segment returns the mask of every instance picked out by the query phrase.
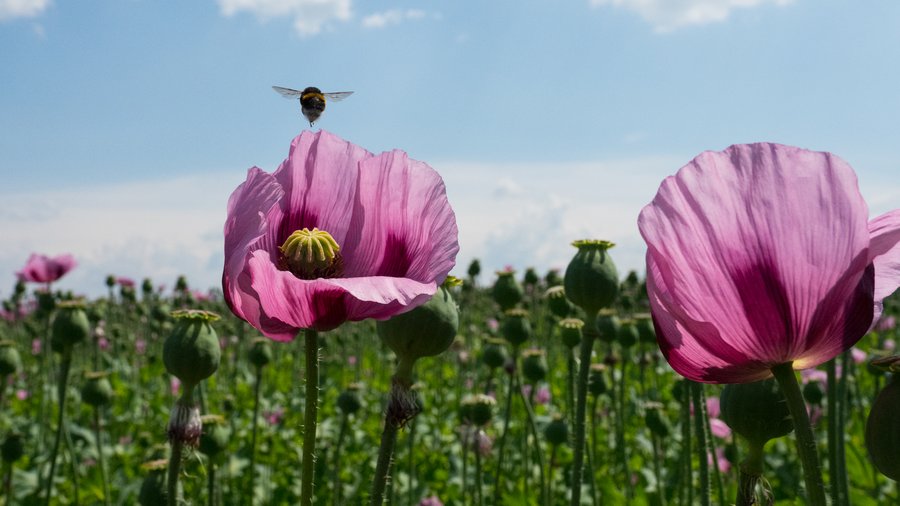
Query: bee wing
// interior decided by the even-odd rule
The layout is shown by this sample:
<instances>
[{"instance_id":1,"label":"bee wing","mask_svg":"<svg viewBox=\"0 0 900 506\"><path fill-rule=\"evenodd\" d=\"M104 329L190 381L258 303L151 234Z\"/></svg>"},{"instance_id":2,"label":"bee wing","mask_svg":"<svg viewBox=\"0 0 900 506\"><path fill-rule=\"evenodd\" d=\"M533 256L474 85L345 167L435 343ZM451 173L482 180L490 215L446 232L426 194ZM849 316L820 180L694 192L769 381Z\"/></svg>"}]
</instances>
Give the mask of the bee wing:
<instances>
[{"instance_id":1,"label":"bee wing","mask_svg":"<svg viewBox=\"0 0 900 506\"><path fill-rule=\"evenodd\" d=\"M343 92L323 93L324 96L329 100L337 102L342 100L354 93L351 91L349 92Z\"/></svg>"},{"instance_id":2,"label":"bee wing","mask_svg":"<svg viewBox=\"0 0 900 506\"><path fill-rule=\"evenodd\" d=\"M273 89L285 98L292 99L299 99L302 95L302 91L294 90L295 89L286 88L278 86L272 86Z\"/></svg>"}]
</instances>

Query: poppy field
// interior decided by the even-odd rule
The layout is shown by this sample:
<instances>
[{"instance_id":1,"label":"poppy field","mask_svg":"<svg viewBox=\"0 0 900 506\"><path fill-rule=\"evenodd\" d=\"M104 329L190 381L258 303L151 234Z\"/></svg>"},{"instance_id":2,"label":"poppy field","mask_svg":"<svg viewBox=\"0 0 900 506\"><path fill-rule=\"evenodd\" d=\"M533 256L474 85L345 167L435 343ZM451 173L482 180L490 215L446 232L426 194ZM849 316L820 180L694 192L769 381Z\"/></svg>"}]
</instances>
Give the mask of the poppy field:
<instances>
[{"instance_id":1,"label":"poppy field","mask_svg":"<svg viewBox=\"0 0 900 506\"><path fill-rule=\"evenodd\" d=\"M254 167L229 198L223 232L224 264L221 288L192 287L189 272L175 280L107 278L103 297L85 298L54 285L78 264L73 256L32 255L25 263L0 318L0 490L5 504L162 505L607 505L900 504L900 382L894 381L900 297L900 209L870 219L852 168L835 155L774 144L735 145L722 152L704 152L662 183L635 223L647 245L646 272L618 272L615 245L600 238L572 238L572 257L563 269L540 272L523 265L485 273L477 260L460 266L457 223L439 171L397 150L375 155L328 132L304 132L293 141L285 161L272 172Z\"/></svg>"}]
</instances>

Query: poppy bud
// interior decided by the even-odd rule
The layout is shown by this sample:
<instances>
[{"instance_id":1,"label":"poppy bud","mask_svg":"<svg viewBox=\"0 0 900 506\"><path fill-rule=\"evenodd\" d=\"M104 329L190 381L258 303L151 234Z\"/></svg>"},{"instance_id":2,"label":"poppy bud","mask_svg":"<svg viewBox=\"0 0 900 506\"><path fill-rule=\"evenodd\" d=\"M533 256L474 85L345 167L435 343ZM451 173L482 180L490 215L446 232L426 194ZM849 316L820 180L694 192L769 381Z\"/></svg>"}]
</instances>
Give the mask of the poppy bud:
<instances>
[{"instance_id":1,"label":"poppy bud","mask_svg":"<svg viewBox=\"0 0 900 506\"><path fill-rule=\"evenodd\" d=\"M490 338L482 349L481 361L491 369L495 369L503 366L509 358L502 340Z\"/></svg>"},{"instance_id":2,"label":"poppy bud","mask_svg":"<svg viewBox=\"0 0 900 506\"><path fill-rule=\"evenodd\" d=\"M564 318L571 314L573 309L573 306L566 297L564 286L553 286L546 291L544 296L547 302L549 308L554 315L560 318Z\"/></svg>"},{"instance_id":3,"label":"poppy bud","mask_svg":"<svg viewBox=\"0 0 900 506\"><path fill-rule=\"evenodd\" d=\"M545 283L547 287L559 286L563 284L563 281L559 274L559 269L552 269L547 272L544 278Z\"/></svg>"},{"instance_id":4,"label":"poppy bud","mask_svg":"<svg viewBox=\"0 0 900 506\"><path fill-rule=\"evenodd\" d=\"M410 311L376 323L377 332L382 341L395 353L400 360L413 362L422 357L435 356L448 349L453 342L459 327L459 318L458 307L446 286L441 286L432 298L424 304Z\"/></svg>"},{"instance_id":5,"label":"poppy bud","mask_svg":"<svg viewBox=\"0 0 900 506\"><path fill-rule=\"evenodd\" d=\"M568 426L562 415L556 414L544 429L544 435L546 439L550 444L555 446L566 443L568 439Z\"/></svg>"},{"instance_id":6,"label":"poppy bud","mask_svg":"<svg viewBox=\"0 0 900 506\"><path fill-rule=\"evenodd\" d=\"M111 401L114 394L113 389L107 377L107 373L103 372L91 372L85 374L86 381L82 388L81 393L82 401L91 406L97 408L108 405Z\"/></svg>"},{"instance_id":7,"label":"poppy bud","mask_svg":"<svg viewBox=\"0 0 900 506\"><path fill-rule=\"evenodd\" d=\"M260 337L253 340L252 346L248 353L248 358L251 364L258 368L262 368L271 362L273 358L273 352L270 344L267 338Z\"/></svg>"},{"instance_id":8,"label":"poppy bud","mask_svg":"<svg viewBox=\"0 0 900 506\"><path fill-rule=\"evenodd\" d=\"M488 424L491 420L493 416L493 409L496 403L495 399L484 394L478 394L467 396L462 400L461 405L460 414L464 422L471 423L477 426L483 426Z\"/></svg>"},{"instance_id":9,"label":"poppy bud","mask_svg":"<svg viewBox=\"0 0 900 506\"><path fill-rule=\"evenodd\" d=\"M619 334L621 326L621 322L617 316L611 311L601 311L596 320L596 330L598 333L599 337L602 341L610 343L615 341Z\"/></svg>"},{"instance_id":10,"label":"poppy bud","mask_svg":"<svg viewBox=\"0 0 900 506\"><path fill-rule=\"evenodd\" d=\"M603 364L590 364L588 390L592 396L597 397L608 392L609 388L605 371L607 367Z\"/></svg>"},{"instance_id":11,"label":"poppy bud","mask_svg":"<svg viewBox=\"0 0 900 506\"><path fill-rule=\"evenodd\" d=\"M571 349L580 344L582 340L583 336L582 330L584 326L584 322L582 320L574 318L567 318L558 323L559 332L564 345Z\"/></svg>"},{"instance_id":12,"label":"poppy bud","mask_svg":"<svg viewBox=\"0 0 900 506\"><path fill-rule=\"evenodd\" d=\"M625 349L631 348L638 342L639 336L638 330L633 319L632 319L622 321L617 337L619 344Z\"/></svg>"},{"instance_id":13,"label":"poppy bud","mask_svg":"<svg viewBox=\"0 0 900 506\"><path fill-rule=\"evenodd\" d=\"M515 271L510 270L506 271L497 271L498 277L492 289L492 296L495 301L500 307L502 311L506 311L516 306L522 299L524 294L522 288L515 278Z\"/></svg>"},{"instance_id":14,"label":"poppy bud","mask_svg":"<svg viewBox=\"0 0 900 506\"><path fill-rule=\"evenodd\" d=\"M172 312L172 316L176 318L176 324L166 340L163 349L163 361L168 372L178 378L187 388L191 388L210 376L217 370L221 356L221 350L216 331L212 327L211 323L220 317L216 314L208 311L194 310L181 310Z\"/></svg>"},{"instance_id":15,"label":"poppy bud","mask_svg":"<svg viewBox=\"0 0 900 506\"><path fill-rule=\"evenodd\" d=\"M0 343L0 377L5 377L9 375L17 373L21 368L21 357L17 350L13 341L7 340L2 340Z\"/></svg>"},{"instance_id":16,"label":"poppy bud","mask_svg":"<svg viewBox=\"0 0 900 506\"><path fill-rule=\"evenodd\" d=\"M188 286L185 275L179 275L177 278L174 289L178 292L185 292L188 288Z\"/></svg>"},{"instance_id":17,"label":"poppy bud","mask_svg":"<svg viewBox=\"0 0 900 506\"><path fill-rule=\"evenodd\" d=\"M523 280L524 285L533 287L537 285L540 279L533 267L528 267L524 275Z\"/></svg>"},{"instance_id":18,"label":"poppy bud","mask_svg":"<svg viewBox=\"0 0 900 506\"><path fill-rule=\"evenodd\" d=\"M524 350L522 357L522 372L524 377L532 384L542 381L546 378L547 372L547 366L544 351L536 349Z\"/></svg>"},{"instance_id":19,"label":"poppy bud","mask_svg":"<svg viewBox=\"0 0 900 506\"><path fill-rule=\"evenodd\" d=\"M199 450L210 458L214 458L226 449L230 438L230 434L224 423L224 418L218 415L203 415L201 421L203 427L199 443Z\"/></svg>"},{"instance_id":20,"label":"poppy bud","mask_svg":"<svg viewBox=\"0 0 900 506\"><path fill-rule=\"evenodd\" d=\"M751 383L725 385L720 397L721 419L736 433L747 439L751 446L762 448L769 440L789 434L794 428L786 400L777 382L772 378Z\"/></svg>"},{"instance_id":21,"label":"poppy bud","mask_svg":"<svg viewBox=\"0 0 900 506\"><path fill-rule=\"evenodd\" d=\"M113 275L107 275L105 279L105 283L108 288L113 288L116 284L116 277Z\"/></svg>"},{"instance_id":22,"label":"poppy bud","mask_svg":"<svg viewBox=\"0 0 900 506\"><path fill-rule=\"evenodd\" d=\"M501 331L505 339L514 346L518 346L526 342L532 336L532 328L529 320L527 311L520 309L509 309L504 314L504 318L501 324Z\"/></svg>"},{"instance_id":23,"label":"poppy bud","mask_svg":"<svg viewBox=\"0 0 900 506\"><path fill-rule=\"evenodd\" d=\"M883 474L893 480L900 481L900 430L900 382L895 374L888 385L877 395L870 411L866 426L865 440L868 451L876 468Z\"/></svg>"},{"instance_id":24,"label":"poppy bud","mask_svg":"<svg viewBox=\"0 0 900 506\"><path fill-rule=\"evenodd\" d=\"M19 432L9 432L0 447L0 456L2 456L3 461L10 464L19 460L24 454L24 438Z\"/></svg>"},{"instance_id":25,"label":"poppy bud","mask_svg":"<svg viewBox=\"0 0 900 506\"><path fill-rule=\"evenodd\" d=\"M593 318L601 308L608 306L614 301L618 293L619 287L618 272L607 250L615 245L611 242L596 240L580 240L572 243L579 250L567 267L564 280L564 284L567 296L574 304L582 308L589 318Z\"/></svg>"},{"instance_id":26,"label":"poppy bud","mask_svg":"<svg viewBox=\"0 0 900 506\"><path fill-rule=\"evenodd\" d=\"M70 350L73 345L86 340L90 335L90 326L87 314L84 309L83 303L75 301L67 301L58 303L57 311L52 324L51 343L53 350L59 353Z\"/></svg>"},{"instance_id":27,"label":"poppy bud","mask_svg":"<svg viewBox=\"0 0 900 506\"><path fill-rule=\"evenodd\" d=\"M476 278L480 274L481 270L481 265L479 259L473 259L470 264L467 271L469 278Z\"/></svg>"},{"instance_id":28,"label":"poppy bud","mask_svg":"<svg viewBox=\"0 0 900 506\"><path fill-rule=\"evenodd\" d=\"M352 384L337 397L337 407L344 413L348 415L355 414L363 406L359 394L359 390L360 386L357 384Z\"/></svg>"},{"instance_id":29,"label":"poppy bud","mask_svg":"<svg viewBox=\"0 0 900 506\"><path fill-rule=\"evenodd\" d=\"M147 297L153 293L153 286L151 278L144 278L141 286L144 297Z\"/></svg>"}]
</instances>

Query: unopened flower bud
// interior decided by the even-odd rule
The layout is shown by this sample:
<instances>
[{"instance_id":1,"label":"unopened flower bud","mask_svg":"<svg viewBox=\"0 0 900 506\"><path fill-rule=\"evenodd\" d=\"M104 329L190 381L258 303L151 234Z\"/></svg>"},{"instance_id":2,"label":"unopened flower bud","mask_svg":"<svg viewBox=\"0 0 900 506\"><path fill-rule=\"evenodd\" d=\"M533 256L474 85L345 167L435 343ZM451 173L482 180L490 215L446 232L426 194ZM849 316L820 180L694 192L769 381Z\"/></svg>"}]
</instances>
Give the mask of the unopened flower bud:
<instances>
[{"instance_id":1,"label":"unopened flower bud","mask_svg":"<svg viewBox=\"0 0 900 506\"><path fill-rule=\"evenodd\" d=\"M564 283L567 296L574 304L582 308L591 319L600 309L609 305L614 301L618 293L619 287L618 272L607 251L615 245L609 241L591 240L581 240L571 243L579 250L569 264L565 274Z\"/></svg>"},{"instance_id":2,"label":"unopened flower bud","mask_svg":"<svg viewBox=\"0 0 900 506\"><path fill-rule=\"evenodd\" d=\"M500 307L503 312L513 308L522 300L524 293L522 288L515 278L515 271L509 270L496 272L498 277L492 289L492 296L495 301Z\"/></svg>"},{"instance_id":3,"label":"unopened flower bud","mask_svg":"<svg viewBox=\"0 0 900 506\"><path fill-rule=\"evenodd\" d=\"M221 356L221 350L217 334L211 323L219 318L217 314L207 311L193 310L173 311L172 316L176 318L176 323L171 333L165 342L163 350L163 361L168 372L176 377L187 387L191 388L210 376L217 370Z\"/></svg>"},{"instance_id":4,"label":"unopened flower bud","mask_svg":"<svg viewBox=\"0 0 900 506\"><path fill-rule=\"evenodd\" d=\"M720 398L721 419L736 433L748 440L752 446L763 447L767 441L790 433L794 428L786 400L777 382L771 378L766 380L742 384L728 384L723 389Z\"/></svg>"},{"instance_id":5,"label":"unopened flower bud","mask_svg":"<svg viewBox=\"0 0 900 506\"><path fill-rule=\"evenodd\" d=\"M514 346L519 346L527 341L532 336L532 328L529 320L527 311L520 309L510 309L505 312L501 327L502 334L507 341Z\"/></svg>"}]
</instances>

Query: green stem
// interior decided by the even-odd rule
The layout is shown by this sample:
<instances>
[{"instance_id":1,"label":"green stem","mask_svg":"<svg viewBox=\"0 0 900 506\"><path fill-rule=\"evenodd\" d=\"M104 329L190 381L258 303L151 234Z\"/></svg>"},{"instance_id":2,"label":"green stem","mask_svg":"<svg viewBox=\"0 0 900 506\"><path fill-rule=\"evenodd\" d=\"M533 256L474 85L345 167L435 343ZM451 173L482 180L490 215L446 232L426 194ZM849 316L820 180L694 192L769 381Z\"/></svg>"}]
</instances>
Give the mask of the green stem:
<instances>
[{"instance_id":1,"label":"green stem","mask_svg":"<svg viewBox=\"0 0 900 506\"><path fill-rule=\"evenodd\" d=\"M207 496L208 494L207 502L208 506L214 506L217 504L216 497L216 467L215 462L211 461L210 460L209 464L209 469L207 479Z\"/></svg>"},{"instance_id":2,"label":"green stem","mask_svg":"<svg viewBox=\"0 0 900 506\"><path fill-rule=\"evenodd\" d=\"M772 367L772 371L784 394L794 423L798 453L802 464L807 492L808 504L812 506L827 506L817 451L815 437L813 433L804 401L791 363L789 362Z\"/></svg>"},{"instance_id":3,"label":"green stem","mask_svg":"<svg viewBox=\"0 0 900 506\"><path fill-rule=\"evenodd\" d=\"M333 476L333 506L340 506L341 482L340 470L341 468L341 452L344 439L345 439L349 424L349 415L343 412L342 416L340 429L334 452L335 456L334 460L334 464L332 468Z\"/></svg>"},{"instance_id":4,"label":"green stem","mask_svg":"<svg viewBox=\"0 0 900 506\"><path fill-rule=\"evenodd\" d=\"M577 383L576 411L573 442L574 446L574 452L571 477L571 506L580 506L581 500L581 486L583 478L583 469L585 446L585 427L588 375L594 339L596 335L596 314L588 316L588 321L584 332L580 350L580 360Z\"/></svg>"},{"instance_id":5,"label":"green stem","mask_svg":"<svg viewBox=\"0 0 900 506\"><path fill-rule=\"evenodd\" d=\"M303 452L302 461L300 506L312 506L314 478L315 452L318 401L318 333L314 330L305 330L305 336L306 380L304 422Z\"/></svg>"},{"instance_id":6,"label":"green stem","mask_svg":"<svg viewBox=\"0 0 900 506\"><path fill-rule=\"evenodd\" d=\"M737 494L736 506L753 506L756 502L756 487L762 475L763 467L763 447L751 441L749 454L739 467L739 482Z\"/></svg>"},{"instance_id":7,"label":"green stem","mask_svg":"<svg viewBox=\"0 0 900 506\"><path fill-rule=\"evenodd\" d=\"M629 358L629 351L623 349L620 371L620 377L618 385L618 395L619 409L617 410L616 425L616 445L618 458L620 462L623 475L623 481L625 488L626 499L631 500L634 496L626 442L625 440L626 400L627 395L626 384L627 365Z\"/></svg>"},{"instance_id":8,"label":"green stem","mask_svg":"<svg viewBox=\"0 0 900 506\"><path fill-rule=\"evenodd\" d=\"M848 350L841 355L841 376L838 380L838 385L837 394L839 399L837 405L837 417L838 415L837 430L837 477L839 481L840 495L840 502L833 506L850 506L849 499L849 485L846 460L846 443L845 439L848 408L849 401L847 393L848 376L850 375L852 364L850 358L850 351Z\"/></svg>"},{"instance_id":9,"label":"green stem","mask_svg":"<svg viewBox=\"0 0 900 506\"><path fill-rule=\"evenodd\" d=\"M690 415L691 393L690 380L685 379L683 385L683 390L681 404L682 411L681 415L682 441L682 453L683 485L682 489L686 496L687 500L685 504L689 505L693 504L693 484L692 447L690 423Z\"/></svg>"},{"instance_id":10,"label":"green stem","mask_svg":"<svg viewBox=\"0 0 900 506\"><path fill-rule=\"evenodd\" d=\"M249 497L249 503L252 506L255 496L256 460L256 450L258 427L258 415L263 368L257 366L254 389L254 403L252 420L251 425L251 436L250 459L249 472L250 476Z\"/></svg>"},{"instance_id":11,"label":"green stem","mask_svg":"<svg viewBox=\"0 0 900 506\"><path fill-rule=\"evenodd\" d=\"M383 502L384 491L388 480L388 473L390 468L393 451L396 441L398 429L399 427L389 420L385 420L378 457L370 500L370 506L381 506Z\"/></svg>"},{"instance_id":12,"label":"green stem","mask_svg":"<svg viewBox=\"0 0 900 506\"><path fill-rule=\"evenodd\" d=\"M836 358L826 363L827 378L826 395L828 411L827 412L827 431L828 451L827 453L831 504L835 506L840 506L840 481L838 477L838 453L837 448L838 414L839 408L838 403L836 369Z\"/></svg>"},{"instance_id":13,"label":"green stem","mask_svg":"<svg viewBox=\"0 0 900 506\"><path fill-rule=\"evenodd\" d=\"M534 439L534 445L540 449L540 443L535 421L535 417L531 402L519 388L518 390L519 394L525 408L528 422L528 427ZM539 482L541 494L541 504L545 505L549 504L546 494L545 496L546 484L544 473L545 464L544 466L543 452L539 450L534 452L537 459L539 468ZM536 390L536 385L532 385L531 394ZM527 434L526 437L526 448L528 447L527 442ZM478 451L476 447L476 453Z\"/></svg>"},{"instance_id":14,"label":"green stem","mask_svg":"<svg viewBox=\"0 0 900 506\"><path fill-rule=\"evenodd\" d=\"M109 505L110 492L105 464L104 454L102 442L101 419L99 408L94 408L95 437L98 456L98 464L101 476L102 486L104 497L103 501L104 505Z\"/></svg>"},{"instance_id":15,"label":"green stem","mask_svg":"<svg viewBox=\"0 0 900 506\"><path fill-rule=\"evenodd\" d=\"M699 459L701 494L700 501L703 506L710 506L711 502L711 491L708 460L709 451L708 440L706 436L705 423L703 419L705 412L705 401L703 398L703 387L701 383L691 382L690 384L694 408L694 412L695 428L697 440L697 452Z\"/></svg>"},{"instance_id":16,"label":"green stem","mask_svg":"<svg viewBox=\"0 0 900 506\"><path fill-rule=\"evenodd\" d=\"M476 490L476 506L482 506L483 501L482 496L482 465L480 448L476 447L474 451L475 456L476 472L476 478L475 476L476 484L475 488ZM480 437L477 433L475 437ZM412 502L408 503L412 505Z\"/></svg>"},{"instance_id":17,"label":"green stem","mask_svg":"<svg viewBox=\"0 0 900 506\"><path fill-rule=\"evenodd\" d=\"M498 444L498 460L494 480L494 485L493 504L501 504L500 500L503 487L503 483L500 479L504 476L503 472L503 467L505 452L505 445L509 427L511 415L511 408L513 396L516 388L516 375L513 373L509 375L508 389L505 406L503 427ZM512 352L514 357L518 355L518 350L516 346Z\"/></svg>"},{"instance_id":18,"label":"green stem","mask_svg":"<svg viewBox=\"0 0 900 506\"><path fill-rule=\"evenodd\" d=\"M179 438L174 438L171 442L171 453L168 467L167 488L167 500L168 506L177 506L179 502L178 486L183 444Z\"/></svg>"},{"instance_id":19,"label":"green stem","mask_svg":"<svg viewBox=\"0 0 900 506\"><path fill-rule=\"evenodd\" d=\"M576 366L575 353L574 348L567 350L567 368L566 401L566 408L568 419L568 423L570 427L574 426L575 408L575 386Z\"/></svg>"},{"instance_id":20,"label":"green stem","mask_svg":"<svg viewBox=\"0 0 900 506\"><path fill-rule=\"evenodd\" d=\"M407 461L408 473L407 496L407 504L413 505L413 499L415 480L414 447L415 443L416 422L414 418L410 423L409 435L407 439Z\"/></svg>"},{"instance_id":21,"label":"green stem","mask_svg":"<svg viewBox=\"0 0 900 506\"><path fill-rule=\"evenodd\" d=\"M64 421L66 394L66 386L71 364L71 349L64 349L62 353L58 384L58 407L57 428L55 436L54 444L51 455L51 465L48 477L45 485L46 493L45 504L49 506L51 499L56 466L57 457L63 433L65 420Z\"/></svg>"}]
</instances>

